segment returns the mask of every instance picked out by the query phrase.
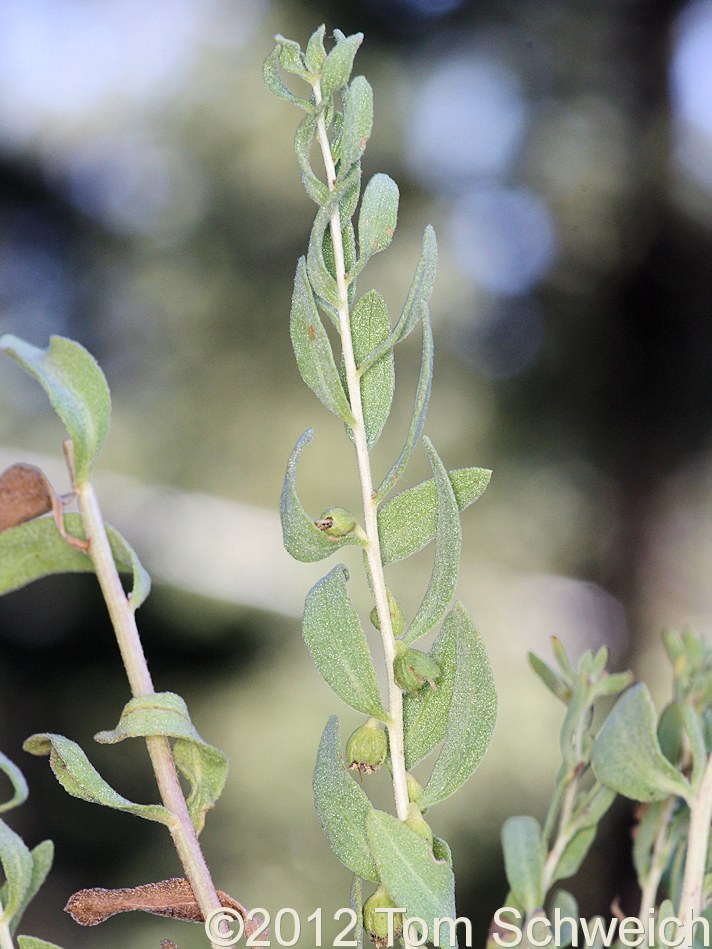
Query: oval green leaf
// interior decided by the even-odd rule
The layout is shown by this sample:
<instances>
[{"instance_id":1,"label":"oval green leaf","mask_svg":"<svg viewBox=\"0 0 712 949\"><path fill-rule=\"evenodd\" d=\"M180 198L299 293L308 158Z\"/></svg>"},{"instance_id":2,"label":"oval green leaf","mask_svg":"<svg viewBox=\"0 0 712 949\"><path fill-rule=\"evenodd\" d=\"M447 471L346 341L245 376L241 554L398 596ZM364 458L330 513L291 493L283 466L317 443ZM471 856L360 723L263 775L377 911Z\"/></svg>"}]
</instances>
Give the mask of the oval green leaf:
<instances>
[{"instance_id":1,"label":"oval green leaf","mask_svg":"<svg viewBox=\"0 0 712 949\"><path fill-rule=\"evenodd\" d=\"M307 100L297 96L291 92L282 79L280 72L281 45L279 42L263 64L263 79L269 90L278 97L294 104L310 114L314 112L314 106Z\"/></svg>"},{"instance_id":2,"label":"oval green leaf","mask_svg":"<svg viewBox=\"0 0 712 949\"><path fill-rule=\"evenodd\" d=\"M395 386L395 374L393 353L392 349L360 376L360 388L367 442L370 449L376 443L390 414ZM386 303L382 295L376 290L371 290L358 300L351 314L351 327L354 355L357 367L365 354L369 353L379 341L387 337L390 329L390 321ZM347 427L348 434L353 438L351 429ZM342 379L346 375L342 369Z\"/></svg>"},{"instance_id":3,"label":"oval green leaf","mask_svg":"<svg viewBox=\"0 0 712 949\"><path fill-rule=\"evenodd\" d=\"M318 75L326 59L326 53L324 45L325 26L322 24L312 35L309 40L305 52L305 62L307 67L314 76Z\"/></svg>"},{"instance_id":4,"label":"oval green leaf","mask_svg":"<svg viewBox=\"0 0 712 949\"><path fill-rule=\"evenodd\" d=\"M17 938L19 949L62 949L58 945L36 937L23 935Z\"/></svg>"},{"instance_id":5,"label":"oval green leaf","mask_svg":"<svg viewBox=\"0 0 712 949\"><path fill-rule=\"evenodd\" d=\"M325 680L341 699L351 707L386 722L389 718L383 708L367 640L347 591L346 582L348 575L345 566L339 563L330 573L315 584L307 595L302 628L305 641L317 667Z\"/></svg>"},{"instance_id":6,"label":"oval green leaf","mask_svg":"<svg viewBox=\"0 0 712 949\"><path fill-rule=\"evenodd\" d=\"M3 888L3 895L2 916L0 916L0 925L9 926L14 916L23 905L25 895L31 885L33 862L30 852L20 837L0 819L0 858L6 882Z\"/></svg>"},{"instance_id":7,"label":"oval green leaf","mask_svg":"<svg viewBox=\"0 0 712 949\"><path fill-rule=\"evenodd\" d=\"M366 817L372 809L371 803L347 772L342 754L339 719L332 715L325 728L319 746L313 782L315 809L331 847L337 858L356 874L362 878L377 882L379 878L366 835Z\"/></svg>"},{"instance_id":8,"label":"oval green leaf","mask_svg":"<svg viewBox=\"0 0 712 949\"><path fill-rule=\"evenodd\" d=\"M46 391L53 407L64 423L73 444L76 482L81 484L89 480L93 465L107 435L111 411L110 394L104 374L91 354L80 344L60 336L52 336L47 350L39 349L16 337L8 334L0 338L0 349L16 360L26 371L37 379Z\"/></svg>"},{"instance_id":9,"label":"oval green leaf","mask_svg":"<svg viewBox=\"0 0 712 949\"><path fill-rule=\"evenodd\" d=\"M15 933L25 910L44 882L52 866L54 855L54 844L49 840L45 840L36 846L30 853L32 860L32 869L29 884L22 899L12 917L10 928L11 934Z\"/></svg>"},{"instance_id":10,"label":"oval green leaf","mask_svg":"<svg viewBox=\"0 0 712 949\"><path fill-rule=\"evenodd\" d=\"M348 83L356 53L363 40L363 33L358 33L342 39L335 45L329 53L321 69L321 93L324 100L335 91Z\"/></svg>"},{"instance_id":11,"label":"oval green leaf","mask_svg":"<svg viewBox=\"0 0 712 949\"><path fill-rule=\"evenodd\" d=\"M339 299L337 286L335 278L327 263L324 248L326 231L329 226L332 203L338 199L332 194L331 200L318 211L311 231L306 262L308 278L314 293L318 297L323 308L327 311L338 326L338 311Z\"/></svg>"},{"instance_id":12,"label":"oval green leaf","mask_svg":"<svg viewBox=\"0 0 712 949\"><path fill-rule=\"evenodd\" d=\"M13 793L11 798L0 805L0 814L7 811L22 804L28 798L28 786L23 774L20 770L4 753L0 752L0 772L3 772L8 778L12 786Z\"/></svg>"},{"instance_id":13,"label":"oval green leaf","mask_svg":"<svg viewBox=\"0 0 712 949\"><path fill-rule=\"evenodd\" d=\"M363 76L358 76L350 83L344 105L343 118L343 127L341 143L341 161L339 169L340 176L361 158L371 135L373 122L373 94L370 84Z\"/></svg>"},{"instance_id":14,"label":"oval green leaf","mask_svg":"<svg viewBox=\"0 0 712 949\"><path fill-rule=\"evenodd\" d=\"M544 897L543 882L545 851L540 825L532 816L518 816L507 819L502 828L502 843L507 880L514 897L527 913L531 913L543 906Z\"/></svg>"},{"instance_id":15,"label":"oval green leaf","mask_svg":"<svg viewBox=\"0 0 712 949\"><path fill-rule=\"evenodd\" d=\"M388 247L391 242L397 223L399 192L396 184L387 174L379 173L372 177L364 191L359 215L358 228L359 251L361 259L365 260Z\"/></svg>"}]
</instances>

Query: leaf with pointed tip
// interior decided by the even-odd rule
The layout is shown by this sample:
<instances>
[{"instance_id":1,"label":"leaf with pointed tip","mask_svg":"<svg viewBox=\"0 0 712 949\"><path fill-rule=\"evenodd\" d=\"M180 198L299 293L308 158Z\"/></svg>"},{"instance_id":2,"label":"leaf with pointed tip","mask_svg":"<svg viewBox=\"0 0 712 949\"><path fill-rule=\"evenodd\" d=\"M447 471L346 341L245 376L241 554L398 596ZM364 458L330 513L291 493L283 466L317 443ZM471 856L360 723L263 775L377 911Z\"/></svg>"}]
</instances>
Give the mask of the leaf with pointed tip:
<instances>
[{"instance_id":1,"label":"leaf with pointed tip","mask_svg":"<svg viewBox=\"0 0 712 949\"><path fill-rule=\"evenodd\" d=\"M325 99L335 91L348 83L356 53L363 40L363 33L358 33L344 38L335 45L329 53L321 69L320 77L321 81L321 94Z\"/></svg>"},{"instance_id":2,"label":"leaf with pointed tip","mask_svg":"<svg viewBox=\"0 0 712 949\"><path fill-rule=\"evenodd\" d=\"M656 732L657 718L649 691L642 682L634 686L619 699L595 739L592 757L593 769L601 782L624 796L637 801L652 802L664 799L670 795L678 795L689 801L692 792L688 781L662 754Z\"/></svg>"},{"instance_id":3,"label":"leaf with pointed tip","mask_svg":"<svg viewBox=\"0 0 712 949\"><path fill-rule=\"evenodd\" d=\"M122 811L170 826L175 823L175 818L168 809L160 805L142 805L133 803L115 791L99 774L89 761L80 746L63 736L49 733L31 735L23 744L23 749L34 755L49 755L51 768L57 779L69 794L80 799Z\"/></svg>"},{"instance_id":4,"label":"leaf with pointed tip","mask_svg":"<svg viewBox=\"0 0 712 949\"><path fill-rule=\"evenodd\" d=\"M89 480L92 468L108 432L111 408L109 389L104 375L93 356L80 344L60 336L51 336L48 349L43 350L7 333L0 340L0 350L15 359L28 373L36 378L45 390L52 406L65 425L73 444L76 482L82 484Z\"/></svg>"},{"instance_id":5,"label":"leaf with pointed tip","mask_svg":"<svg viewBox=\"0 0 712 949\"><path fill-rule=\"evenodd\" d=\"M0 594L11 592L47 575L69 572L93 572L94 568L91 560L84 552L68 544L59 533L53 518L47 517L24 523L0 533ZM150 591L150 578L132 548L119 533L107 525L106 529L115 563L119 571L133 573L133 586L130 598L132 608L136 609L144 602ZM65 528L69 534L84 540L84 533L80 515L70 514L64 517Z\"/></svg>"},{"instance_id":6,"label":"leaf with pointed tip","mask_svg":"<svg viewBox=\"0 0 712 949\"><path fill-rule=\"evenodd\" d=\"M322 24L312 35L309 40L305 52L305 62L307 67L315 77L319 74L326 59L326 53L324 45L325 26Z\"/></svg>"},{"instance_id":7,"label":"leaf with pointed tip","mask_svg":"<svg viewBox=\"0 0 712 949\"><path fill-rule=\"evenodd\" d=\"M353 416L341 383L328 336L322 325L307 276L305 258L299 260L295 277L290 319L290 334L298 367L304 381L326 407L348 424L353 424Z\"/></svg>"},{"instance_id":8,"label":"leaf with pointed tip","mask_svg":"<svg viewBox=\"0 0 712 949\"><path fill-rule=\"evenodd\" d=\"M282 69L301 78L307 82L310 78L309 73L305 66L303 57L300 46L296 41L290 40L278 34L275 38L279 44L280 50L279 63Z\"/></svg>"},{"instance_id":9,"label":"leaf with pointed tip","mask_svg":"<svg viewBox=\"0 0 712 949\"><path fill-rule=\"evenodd\" d=\"M329 269L324 253L325 234L329 225L331 210L331 202L318 210L311 232L307 255L307 273L310 284L317 297L323 304L330 314L338 313L339 297L335 277Z\"/></svg>"},{"instance_id":10,"label":"leaf with pointed tip","mask_svg":"<svg viewBox=\"0 0 712 949\"><path fill-rule=\"evenodd\" d=\"M431 940L438 946L449 946L447 927L439 927L439 933L433 924L436 918L455 918L454 875L447 862L436 860L431 849L426 841L394 816L378 810L371 810L366 819L368 839L381 882L396 905L405 907L407 916L417 916L425 920Z\"/></svg>"},{"instance_id":11,"label":"leaf with pointed tip","mask_svg":"<svg viewBox=\"0 0 712 949\"><path fill-rule=\"evenodd\" d=\"M26 908L42 886L52 866L54 855L54 844L49 840L44 840L29 852L32 859L32 869L28 886L13 915L10 925L11 934L15 933Z\"/></svg>"},{"instance_id":12,"label":"leaf with pointed tip","mask_svg":"<svg viewBox=\"0 0 712 949\"><path fill-rule=\"evenodd\" d=\"M317 667L325 680L341 699L352 708L387 722L389 717L383 708L367 640L347 591L346 582L348 574L343 564L339 564L328 574L314 585L307 595L302 626L305 641Z\"/></svg>"},{"instance_id":13,"label":"leaf with pointed tip","mask_svg":"<svg viewBox=\"0 0 712 949\"><path fill-rule=\"evenodd\" d=\"M531 668L551 693L567 706L572 697L572 691L570 686L565 682L563 678L535 654L528 651L528 660Z\"/></svg>"},{"instance_id":14,"label":"leaf with pointed tip","mask_svg":"<svg viewBox=\"0 0 712 949\"><path fill-rule=\"evenodd\" d=\"M327 185L319 179L312 169L310 157L311 144L316 133L317 125L315 117L307 114L298 127L295 136L295 152L302 171L302 181L308 195L320 206L327 202L329 198L329 190Z\"/></svg>"},{"instance_id":15,"label":"leaf with pointed tip","mask_svg":"<svg viewBox=\"0 0 712 949\"><path fill-rule=\"evenodd\" d=\"M445 613L454 593L459 573L461 542L461 530L458 505L448 474L430 440L426 437L424 443L433 472L437 495L438 519L435 538L436 546L433 571L426 592L416 615L402 639L407 644L411 644L432 629Z\"/></svg>"},{"instance_id":16,"label":"leaf with pointed tip","mask_svg":"<svg viewBox=\"0 0 712 949\"><path fill-rule=\"evenodd\" d=\"M432 478L399 494L381 508L378 513L378 523L382 562L386 564L407 558L427 545L435 536L438 523L438 501L436 484ZM481 496L490 481L491 471L479 468L452 469L448 474L459 510L463 510Z\"/></svg>"},{"instance_id":17,"label":"leaf with pointed tip","mask_svg":"<svg viewBox=\"0 0 712 949\"><path fill-rule=\"evenodd\" d=\"M373 119L373 94L370 84L363 76L358 76L350 83L343 111L343 125L339 176L361 159L372 131Z\"/></svg>"},{"instance_id":18,"label":"leaf with pointed tip","mask_svg":"<svg viewBox=\"0 0 712 949\"><path fill-rule=\"evenodd\" d=\"M393 354L391 350L381 360L360 376L360 388L368 448L374 447L390 414L395 386L395 375ZM389 333L390 323L386 302L378 291L371 290L360 298L353 309L351 316L351 328L354 356L357 367L364 353L370 352L378 338L383 338ZM345 384L345 371L342 360L341 377ZM349 437L353 438L353 431L347 426Z\"/></svg>"},{"instance_id":19,"label":"leaf with pointed tip","mask_svg":"<svg viewBox=\"0 0 712 949\"><path fill-rule=\"evenodd\" d=\"M319 746L313 784L316 811L334 854L357 875L377 883L379 879L366 835L366 817L372 810L372 804L347 772L342 754L339 721L336 716L332 716L325 727Z\"/></svg>"},{"instance_id":20,"label":"leaf with pointed tip","mask_svg":"<svg viewBox=\"0 0 712 949\"><path fill-rule=\"evenodd\" d=\"M127 738L146 737L158 735L174 739L173 754L177 767L188 780L191 788L187 801L188 810L197 833L202 831L207 811L212 808L224 789L228 768L228 761L223 752L203 740L195 728L184 700L176 693L166 692L132 698L124 707L118 724L115 729L97 733L94 737L97 742L104 744L114 744Z\"/></svg>"},{"instance_id":21,"label":"leaf with pointed tip","mask_svg":"<svg viewBox=\"0 0 712 949\"><path fill-rule=\"evenodd\" d=\"M62 949L58 945L36 937L23 935L16 938L20 949Z\"/></svg>"},{"instance_id":22,"label":"leaf with pointed tip","mask_svg":"<svg viewBox=\"0 0 712 949\"><path fill-rule=\"evenodd\" d=\"M358 224L358 234L360 257L365 260L388 247L391 242L397 223L399 191L395 182L387 174L379 173L371 178L363 194Z\"/></svg>"},{"instance_id":23,"label":"leaf with pointed tip","mask_svg":"<svg viewBox=\"0 0 712 949\"><path fill-rule=\"evenodd\" d=\"M9 926L13 917L22 906L25 895L31 884L33 865L33 861L30 852L22 840L4 821L0 820L0 859L6 882L3 887L2 917L0 915L0 926Z\"/></svg>"},{"instance_id":24,"label":"leaf with pointed tip","mask_svg":"<svg viewBox=\"0 0 712 949\"><path fill-rule=\"evenodd\" d=\"M296 469L301 451L313 438L313 429L308 429L297 442L289 459L280 501L280 512L284 546L291 556L301 562L314 562L324 559L345 545L364 543L361 539L353 535L336 538L330 537L318 528L313 520L304 509L296 491Z\"/></svg>"},{"instance_id":25,"label":"leaf with pointed tip","mask_svg":"<svg viewBox=\"0 0 712 949\"><path fill-rule=\"evenodd\" d=\"M0 804L0 814L20 805L27 799L28 793L28 788L27 783L21 771L4 753L0 752L0 772L4 773L8 778L12 786L13 792L12 797L8 800Z\"/></svg>"},{"instance_id":26,"label":"leaf with pointed tip","mask_svg":"<svg viewBox=\"0 0 712 949\"><path fill-rule=\"evenodd\" d=\"M507 879L514 897L528 914L543 906L544 894L543 884L545 853L540 824L532 817L526 816L510 817L504 824L502 830L502 843Z\"/></svg>"},{"instance_id":27,"label":"leaf with pointed tip","mask_svg":"<svg viewBox=\"0 0 712 949\"><path fill-rule=\"evenodd\" d=\"M492 673L483 643L463 605L458 602L444 622L454 624L457 637L456 672L447 730L444 743L420 802L421 808L429 807L449 797L474 773L491 742L497 715L497 698Z\"/></svg>"},{"instance_id":28,"label":"leaf with pointed tip","mask_svg":"<svg viewBox=\"0 0 712 949\"><path fill-rule=\"evenodd\" d=\"M263 79L269 90L279 98L292 103L303 109L306 113L313 114L314 108L311 102L292 93L283 81L279 70L281 54L281 46L279 42L265 61L263 67Z\"/></svg>"}]
</instances>

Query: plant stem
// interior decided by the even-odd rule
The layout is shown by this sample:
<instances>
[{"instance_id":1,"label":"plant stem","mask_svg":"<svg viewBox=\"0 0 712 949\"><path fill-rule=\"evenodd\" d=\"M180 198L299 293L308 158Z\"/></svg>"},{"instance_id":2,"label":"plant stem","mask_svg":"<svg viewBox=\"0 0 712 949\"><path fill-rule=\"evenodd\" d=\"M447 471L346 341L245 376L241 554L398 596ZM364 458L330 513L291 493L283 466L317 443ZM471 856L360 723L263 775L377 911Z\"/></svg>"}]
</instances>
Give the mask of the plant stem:
<instances>
[{"instance_id":1,"label":"plant stem","mask_svg":"<svg viewBox=\"0 0 712 949\"><path fill-rule=\"evenodd\" d=\"M125 594L116 568L95 492L90 483L75 485L90 556L107 606L131 689L134 697L154 694L154 689L136 624L135 615ZM168 740L161 735L145 738L163 804L176 817L169 827L177 852L204 916L221 906L186 805Z\"/></svg>"},{"instance_id":2,"label":"plant stem","mask_svg":"<svg viewBox=\"0 0 712 949\"><path fill-rule=\"evenodd\" d=\"M330 224L339 301L338 308L342 349L350 403L354 421L352 428L362 492L365 531L368 539L365 549L381 633L387 672L389 700L389 718L388 727L393 789L397 816L402 820L407 819L408 797L404 756L402 693L394 678L395 641L388 602L378 534L376 493L373 486L361 397L359 376L355 361L351 333L344 255L339 207L336 201L330 216ZM335 190L336 172L328 138L323 110L318 119L318 137L330 191ZM317 108L322 101L319 81L313 87Z\"/></svg>"},{"instance_id":3,"label":"plant stem","mask_svg":"<svg viewBox=\"0 0 712 949\"><path fill-rule=\"evenodd\" d=\"M712 819L712 754L708 760L699 789L690 803L690 819L686 862L678 914L682 922L685 933L695 914L702 911L703 888L710 830Z\"/></svg>"},{"instance_id":4,"label":"plant stem","mask_svg":"<svg viewBox=\"0 0 712 949\"><path fill-rule=\"evenodd\" d=\"M10 930L8 925L0 923L0 949L15 949ZM2 917L4 911L1 901L0 904L0 917Z\"/></svg>"}]
</instances>

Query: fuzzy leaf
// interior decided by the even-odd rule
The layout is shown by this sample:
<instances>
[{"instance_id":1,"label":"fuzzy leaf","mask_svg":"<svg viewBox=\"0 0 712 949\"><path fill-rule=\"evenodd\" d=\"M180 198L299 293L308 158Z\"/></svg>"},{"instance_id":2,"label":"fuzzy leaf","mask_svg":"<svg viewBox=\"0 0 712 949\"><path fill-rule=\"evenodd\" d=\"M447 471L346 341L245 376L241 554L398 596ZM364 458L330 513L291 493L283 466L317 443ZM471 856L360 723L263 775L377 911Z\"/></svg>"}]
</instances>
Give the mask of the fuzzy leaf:
<instances>
[{"instance_id":1,"label":"fuzzy leaf","mask_svg":"<svg viewBox=\"0 0 712 949\"><path fill-rule=\"evenodd\" d=\"M443 624L453 624L457 637L456 672L447 730L444 743L420 803L422 807L427 807L445 799L457 790L477 768L490 743L496 722L497 700L493 677L484 646L467 612L461 603L457 603Z\"/></svg>"},{"instance_id":2,"label":"fuzzy leaf","mask_svg":"<svg viewBox=\"0 0 712 949\"><path fill-rule=\"evenodd\" d=\"M47 575L69 572L94 572L92 560L82 551L69 545L60 534L52 517L46 517L27 522L0 533L0 594L11 592ZM150 591L150 578L132 548L119 533L107 525L107 533L116 565L119 571L133 574L133 587L130 597L132 608L136 609L144 602ZM85 537L80 515L70 514L64 516L65 527L68 533L81 539Z\"/></svg>"},{"instance_id":3,"label":"fuzzy leaf","mask_svg":"<svg viewBox=\"0 0 712 949\"><path fill-rule=\"evenodd\" d=\"M307 81L309 78L309 74L305 66L300 46L296 41L290 40L280 35L275 36L280 48L279 63L282 69Z\"/></svg>"},{"instance_id":4,"label":"fuzzy leaf","mask_svg":"<svg viewBox=\"0 0 712 949\"><path fill-rule=\"evenodd\" d=\"M309 282L321 304L332 316L338 313L339 298L337 286L334 274L329 268L325 255L325 236L329 224L332 207L330 202L318 210L310 235L306 264Z\"/></svg>"},{"instance_id":5,"label":"fuzzy leaf","mask_svg":"<svg viewBox=\"0 0 712 949\"><path fill-rule=\"evenodd\" d=\"M314 776L314 797L317 814L334 853L348 868L361 877L375 882L379 879L366 836L366 817L372 809L371 803L347 772L342 754L339 720L333 715L327 723L320 742Z\"/></svg>"},{"instance_id":6,"label":"fuzzy leaf","mask_svg":"<svg viewBox=\"0 0 712 949\"><path fill-rule=\"evenodd\" d=\"M284 546L291 556L301 562L314 562L324 559L345 545L363 543L360 539L352 535L334 538L330 537L318 528L302 506L296 490L296 470L301 450L313 439L313 430L309 429L301 437L296 444L289 459L280 501L280 509Z\"/></svg>"},{"instance_id":7,"label":"fuzzy leaf","mask_svg":"<svg viewBox=\"0 0 712 949\"><path fill-rule=\"evenodd\" d=\"M343 564L339 564L328 574L314 585L307 595L302 626L305 641L317 667L325 680L342 700L351 707L386 722L389 716L383 709L367 640L347 591L346 582L349 574Z\"/></svg>"},{"instance_id":8,"label":"fuzzy leaf","mask_svg":"<svg viewBox=\"0 0 712 949\"><path fill-rule=\"evenodd\" d=\"M409 771L441 742L446 734L456 671L457 625L451 618L453 613L445 622L429 653L440 667L441 672L436 689L426 689L419 693L405 693L403 701L405 768Z\"/></svg>"},{"instance_id":9,"label":"fuzzy leaf","mask_svg":"<svg viewBox=\"0 0 712 949\"><path fill-rule=\"evenodd\" d=\"M502 843L507 879L514 897L528 914L542 907L544 898L543 878L545 854L540 825L533 817L526 816L510 817L504 824L502 830Z\"/></svg>"},{"instance_id":10,"label":"fuzzy leaf","mask_svg":"<svg viewBox=\"0 0 712 949\"><path fill-rule=\"evenodd\" d=\"M19 949L62 949L58 945L36 937L23 935L17 938Z\"/></svg>"},{"instance_id":11,"label":"fuzzy leaf","mask_svg":"<svg viewBox=\"0 0 712 949\"><path fill-rule=\"evenodd\" d=\"M459 573L461 542L461 530L458 505L448 474L430 440L426 437L424 443L434 475L438 507L438 522L436 532L436 545L434 565L428 587L415 617L403 637L405 643L409 645L431 630L444 614L454 593Z\"/></svg>"},{"instance_id":12,"label":"fuzzy leaf","mask_svg":"<svg viewBox=\"0 0 712 949\"><path fill-rule=\"evenodd\" d=\"M448 928L443 925L437 934L433 922L438 917L455 918L454 875L447 862L437 861L426 841L394 816L378 810L371 810L366 819L368 838L381 882L396 904L405 907L407 916L418 916L425 920L430 934L430 940L437 946L450 946Z\"/></svg>"},{"instance_id":13,"label":"fuzzy leaf","mask_svg":"<svg viewBox=\"0 0 712 949\"><path fill-rule=\"evenodd\" d=\"M294 104L310 114L314 112L314 106L307 100L297 96L291 92L282 79L279 68L281 55L281 44L278 43L263 65L263 79L269 90L279 98Z\"/></svg>"},{"instance_id":14,"label":"fuzzy leaf","mask_svg":"<svg viewBox=\"0 0 712 949\"><path fill-rule=\"evenodd\" d=\"M415 445L422 432L424 425L431 391L433 367L433 340L431 323L426 309L423 319L423 336L421 366L415 398L413 414L408 434L402 451L379 487L377 494L377 500L380 504L396 483L405 469L409 460Z\"/></svg>"},{"instance_id":15,"label":"fuzzy leaf","mask_svg":"<svg viewBox=\"0 0 712 949\"><path fill-rule=\"evenodd\" d=\"M615 797L615 791L596 782L585 795L583 802L577 805L574 821L578 830L565 848L557 864L551 879L551 883L573 876L577 873L595 838L598 824L610 807Z\"/></svg>"},{"instance_id":16,"label":"fuzzy leaf","mask_svg":"<svg viewBox=\"0 0 712 949\"><path fill-rule=\"evenodd\" d=\"M22 840L4 821L0 820L0 858L6 881L3 890L2 916L0 916L0 925L9 926L13 917L23 905L25 894L31 885L33 862L30 852Z\"/></svg>"},{"instance_id":17,"label":"fuzzy leaf","mask_svg":"<svg viewBox=\"0 0 712 949\"><path fill-rule=\"evenodd\" d=\"M443 861L453 868L453 862L451 850L448 844L444 839L434 836L433 841L433 854L436 860Z\"/></svg>"},{"instance_id":18,"label":"fuzzy leaf","mask_svg":"<svg viewBox=\"0 0 712 949\"><path fill-rule=\"evenodd\" d=\"M390 413L395 387L395 375L393 354L391 350L377 363L373 365L360 377L360 388L367 439L369 449L377 442ZM355 361L358 367L364 354L369 353L377 342L387 336L390 328L390 322L386 303L379 291L371 290L359 299L351 313L351 329ZM348 435L353 438L351 429L347 427ZM342 365L342 379L346 378Z\"/></svg>"},{"instance_id":19,"label":"fuzzy leaf","mask_svg":"<svg viewBox=\"0 0 712 949\"><path fill-rule=\"evenodd\" d=\"M13 792L12 797L8 800L0 804L0 814L7 811L22 804L28 798L28 787L25 778L20 770L4 753L0 752L0 772L3 772L8 778L12 786Z\"/></svg>"},{"instance_id":20,"label":"fuzzy leaf","mask_svg":"<svg viewBox=\"0 0 712 949\"><path fill-rule=\"evenodd\" d=\"M32 860L32 869L29 884L13 916L10 926L11 934L14 934L21 920L24 911L41 887L45 880L52 866L54 855L54 844L49 840L45 840L36 846L30 853Z\"/></svg>"},{"instance_id":21,"label":"fuzzy leaf","mask_svg":"<svg viewBox=\"0 0 712 949\"><path fill-rule=\"evenodd\" d=\"M295 138L295 152L302 171L302 181L308 195L320 206L326 203L329 198L329 190L327 185L319 179L312 169L310 157L311 146L317 127L315 116L307 115L298 126Z\"/></svg>"},{"instance_id":22,"label":"fuzzy leaf","mask_svg":"<svg viewBox=\"0 0 712 949\"><path fill-rule=\"evenodd\" d=\"M573 895L566 890L559 888L554 895L549 909L548 918L554 918L555 911L559 910L559 917L562 921L561 930L561 939L556 945L558 949L564 949L572 943L573 939L576 934L571 924L563 922L566 918L577 920L579 919L579 911L577 902Z\"/></svg>"},{"instance_id":23,"label":"fuzzy leaf","mask_svg":"<svg viewBox=\"0 0 712 949\"><path fill-rule=\"evenodd\" d=\"M382 560L386 564L407 558L425 547L435 536L438 524L438 497L435 479L429 479L410 489L404 491L385 504L378 512L378 526ZM463 510L481 496L490 481L491 471L479 468L452 469L448 474L459 510Z\"/></svg>"},{"instance_id":24,"label":"fuzzy leaf","mask_svg":"<svg viewBox=\"0 0 712 949\"><path fill-rule=\"evenodd\" d=\"M228 761L223 752L205 742L194 727L184 700L178 694L167 692L132 698L124 708L117 726L114 730L98 732L94 739L101 744L115 744L127 738L146 737L160 735L174 739L173 754L177 766L189 781L191 789L187 802L189 814L198 834L202 831L207 811L212 808L224 789L228 768Z\"/></svg>"},{"instance_id":25,"label":"fuzzy leaf","mask_svg":"<svg viewBox=\"0 0 712 949\"><path fill-rule=\"evenodd\" d=\"M325 26L322 24L312 35L309 40L305 52L305 62L312 75L317 76L320 72L323 65L326 59L326 53L324 45Z\"/></svg>"},{"instance_id":26,"label":"fuzzy leaf","mask_svg":"<svg viewBox=\"0 0 712 949\"><path fill-rule=\"evenodd\" d=\"M396 227L399 193L396 183L387 174L379 173L372 177L365 189L362 200L358 226L358 233L360 257L364 260L388 247L391 242Z\"/></svg>"},{"instance_id":27,"label":"fuzzy leaf","mask_svg":"<svg viewBox=\"0 0 712 949\"><path fill-rule=\"evenodd\" d=\"M41 350L14 336L8 334L0 338L0 348L17 361L26 371L37 379L48 394L51 404L65 425L73 444L76 480L80 484L89 480L92 468L108 432L111 408L109 389L103 373L91 354L78 343L60 336L51 336L48 350Z\"/></svg>"},{"instance_id":28,"label":"fuzzy leaf","mask_svg":"<svg viewBox=\"0 0 712 949\"><path fill-rule=\"evenodd\" d=\"M321 69L321 94L325 100L334 91L348 83L356 53L363 40L363 33L358 33L343 39L335 45L329 53Z\"/></svg>"},{"instance_id":29,"label":"fuzzy leaf","mask_svg":"<svg viewBox=\"0 0 712 949\"><path fill-rule=\"evenodd\" d=\"M599 780L622 795L637 801L653 802L677 794L689 801L691 790L689 783L662 754L656 733L657 719L651 696L646 686L641 683L634 686L620 698L604 723L594 743L592 765Z\"/></svg>"},{"instance_id":30,"label":"fuzzy leaf","mask_svg":"<svg viewBox=\"0 0 712 949\"><path fill-rule=\"evenodd\" d=\"M322 325L307 276L306 263L303 257L299 261L295 277L290 319L290 333L298 367L304 381L326 407L348 424L353 424L353 416L341 383L328 336Z\"/></svg>"},{"instance_id":31,"label":"fuzzy leaf","mask_svg":"<svg viewBox=\"0 0 712 949\"><path fill-rule=\"evenodd\" d=\"M370 84L363 76L358 76L350 83L344 107L339 175L341 175L360 159L364 152L367 142L371 135L373 122L373 94Z\"/></svg>"},{"instance_id":32,"label":"fuzzy leaf","mask_svg":"<svg viewBox=\"0 0 712 949\"><path fill-rule=\"evenodd\" d=\"M70 795L89 802L102 805L167 825L174 823L175 819L168 809L160 805L139 805L128 800L111 788L91 764L79 745L63 736L49 733L33 735L24 742L23 749L36 756L49 755L51 767L59 782Z\"/></svg>"},{"instance_id":33,"label":"fuzzy leaf","mask_svg":"<svg viewBox=\"0 0 712 949\"><path fill-rule=\"evenodd\" d=\"M571 700L572 694L571 688L558 673L553 670L542 660L534 653L528 652L528 660L532 669L552 694L566 704Z\"/></svg>"}]
</instances>

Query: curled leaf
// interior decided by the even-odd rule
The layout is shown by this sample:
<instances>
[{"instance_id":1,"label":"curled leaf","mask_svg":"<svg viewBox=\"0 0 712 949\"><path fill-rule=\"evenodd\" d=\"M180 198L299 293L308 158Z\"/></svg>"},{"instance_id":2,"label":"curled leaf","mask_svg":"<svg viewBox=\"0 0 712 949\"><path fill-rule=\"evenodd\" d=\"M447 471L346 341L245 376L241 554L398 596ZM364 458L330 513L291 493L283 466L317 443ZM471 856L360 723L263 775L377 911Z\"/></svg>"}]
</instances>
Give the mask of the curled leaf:
<instances>
[{"instance_id":1,"label":"curled leaf","mask_svg":"<svg viewBox=\"0 0 712 949\"><path fill-rule=\"evenodd\" d=\"M28 789L26 781L21 771L4 753L0 752L0 772L3 772L8 778L12 786L13 792L12 797L8 800L0 804L0 814L22 804L28 798Z\"/></svg>"}]
</instances>

